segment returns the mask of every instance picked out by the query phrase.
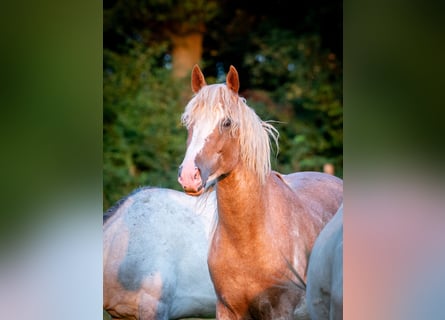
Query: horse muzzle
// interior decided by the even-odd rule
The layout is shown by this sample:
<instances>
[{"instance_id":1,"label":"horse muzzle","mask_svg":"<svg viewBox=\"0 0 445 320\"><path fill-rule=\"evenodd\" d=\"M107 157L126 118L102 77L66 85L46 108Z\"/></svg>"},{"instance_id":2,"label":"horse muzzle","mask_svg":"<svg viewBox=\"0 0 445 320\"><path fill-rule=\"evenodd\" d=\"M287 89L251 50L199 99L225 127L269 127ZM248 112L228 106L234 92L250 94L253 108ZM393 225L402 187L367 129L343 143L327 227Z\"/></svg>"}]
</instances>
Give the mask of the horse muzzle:
<instances>
[{"instance_id":1,"label":"horse muzzle","mask_svg":"<svg viewBox=\"0 0 445 320\"><path fill-rule=\"evenodd\" d=\"M202 180L200 170L196 166L192 166L180 165L178 173L178 181L181 185L185 193L193 196L197 196L201 195L204 191L204 184Z\"/></svg>"}]
</instances>

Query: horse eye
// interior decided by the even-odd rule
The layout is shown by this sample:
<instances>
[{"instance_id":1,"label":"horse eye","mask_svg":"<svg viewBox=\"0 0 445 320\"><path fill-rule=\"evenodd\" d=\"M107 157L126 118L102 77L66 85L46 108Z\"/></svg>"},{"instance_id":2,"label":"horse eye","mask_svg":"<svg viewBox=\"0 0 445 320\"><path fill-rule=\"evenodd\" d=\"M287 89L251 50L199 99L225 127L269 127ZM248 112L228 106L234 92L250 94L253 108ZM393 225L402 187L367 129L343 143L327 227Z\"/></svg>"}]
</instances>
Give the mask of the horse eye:
<instances>
[{"instance_id":1,"label":"horse eye","mask_svg":"<svg viewBox=\"0 0 445 320\"><path fill-rule=\"evenodd\" d=\"M224 120L222 126L223 124L223 127L227 128L231 126L231 120L232 119L228 118Z\"/></svg>"}]
</instances>

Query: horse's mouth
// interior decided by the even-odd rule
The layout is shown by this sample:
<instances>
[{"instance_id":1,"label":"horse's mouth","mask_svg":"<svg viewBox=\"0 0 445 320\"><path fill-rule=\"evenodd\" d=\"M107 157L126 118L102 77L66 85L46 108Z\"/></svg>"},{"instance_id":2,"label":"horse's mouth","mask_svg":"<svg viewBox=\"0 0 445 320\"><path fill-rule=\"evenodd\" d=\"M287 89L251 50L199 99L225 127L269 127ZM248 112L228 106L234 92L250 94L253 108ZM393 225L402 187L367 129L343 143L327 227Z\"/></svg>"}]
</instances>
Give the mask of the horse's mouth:
<instances>
[{"instance_id":1,"label":"horse's mouth","mask_svg":"<svg viewBox=\"0 0 445 320\"><path fill-rule=\"evenodd\" d=\"M212 180L201 183L203 184L197 189L183 187L184 192L189 195L194 196L199 196L204 193L210 190L212 190L218 179L212 179Z\"/></svg>"},{"instance_id":2,"label":"horse's mouth","mask_svg":"<svg viewBox=\"0 0 445 320\"><path fill-rule=\"evenodd\" d=\"M217 180L217 178L213 176L208 176L205 171L203 175L201 171L196 165L194 168L193 174L183 174L183 166L180 166L178 174L178 180L182 187L184 192L189 195L194 196L199 196L205 192L213 187Z\"/></svg>"}]
</instances>

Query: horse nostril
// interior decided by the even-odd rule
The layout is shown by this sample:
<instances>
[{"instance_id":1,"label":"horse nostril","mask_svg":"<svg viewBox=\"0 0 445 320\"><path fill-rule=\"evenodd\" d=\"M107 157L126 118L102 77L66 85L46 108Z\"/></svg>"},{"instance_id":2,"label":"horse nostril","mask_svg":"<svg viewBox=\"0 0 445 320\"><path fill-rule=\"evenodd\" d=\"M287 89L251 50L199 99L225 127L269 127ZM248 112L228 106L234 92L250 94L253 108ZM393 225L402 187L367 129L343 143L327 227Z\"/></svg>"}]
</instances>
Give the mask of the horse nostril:
<instances>
[{"instance_id":1,"label":"horse nostril","mask_svg":"<svg viewBox=\"0 0 445 320\"><path fill-rule=\"evenodd\" d=\"M181 166L183 165L179 166L178 171L178 177L182 176L181 175L183 166Z\"/></svg>"},{"instance_id":2,"label":"horse nostril","mask_svg":"<svg viewBox=\"0 0 445 320\"><path fill-rule=\"evenodd\" d=\"M194 179L196 180L200 178L200 172L198 168L196 167L195 166L195 170Z\"/></svg>"}]
</instances>

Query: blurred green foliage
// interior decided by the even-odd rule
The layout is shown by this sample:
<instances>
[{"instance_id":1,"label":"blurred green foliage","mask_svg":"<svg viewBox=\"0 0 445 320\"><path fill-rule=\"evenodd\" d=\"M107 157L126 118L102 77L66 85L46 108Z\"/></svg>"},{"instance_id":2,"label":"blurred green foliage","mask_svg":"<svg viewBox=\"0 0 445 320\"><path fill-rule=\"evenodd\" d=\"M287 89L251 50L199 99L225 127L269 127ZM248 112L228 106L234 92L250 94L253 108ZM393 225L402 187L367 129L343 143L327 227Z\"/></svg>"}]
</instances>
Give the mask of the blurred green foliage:
<instances>
[{"instance_id":1,"label":"blurred green foliage","mask_svg":"<svg viewBox=\"0 0 445 320\"><path fill-rule=\"evenodd\" d=\"M256 108L263 118L279 121L276 126L280 133L280 149L275 164L278 171L286 173L304 170L314 170L321 171L324 163L332 163L336 169L336 175L342 177L342 152L343 130L342 95L342 67L335 54L323 51L320 45L320 36L314 35L295 37L292 33L279 30L270 30L264 34L253 35L253 40L257 49L246 54L244 67L250 70L252 86L268 89L262 94L268 96L267 103L259 104ZM255 106L255 102L250 105Z\"/></svg>"},{"instance_id":2,"label":"blurred green foliage","mask_svg":"<svg viewBox=\"0 0 445 320\"><path fill-rule=\"evenodd\" d=\"M305 170L322 171L324 163L333 163L336 176L343 177L343 137L342 58L341 43L335 40L341 39L341 27L331 21L341 21L341 6L324 0L320 5L325 10L317 10L312 6L302 7L298 15L312 18L296 20L268 7L253 7L225 0L217 9L212 1L211 20L201 19L207 23L201 65L208 83L223 82L230 63L234 65L240 73L241 88L240 93L256 111L263 120L275 120L275 126L280 132L279 153L271 159L274 169L283 173ZM103 116L104 210L137 187L144 185L161 186L179 190L177 179L177 169L185 152L186 130L180 125L180 116L186 103L192 95L188 78L184 82L173 78L171 74L171 44L158 28L168 20L168 9L158 15L157 11L150 11L153 1L142 11L143 1L138 5L139 15L143 13L145 19L152 18L148 29L140 26L142 19L130 20L133 8L120 5L121 1L117 1L104 12L104 109ZM171 16L172 21L180 20L181 14L177 11ZM193 12L194 8L187 8L182 18L187 19L186 12ZM175 8L175 2L168 2L170 8ZM290 1L280 2L281 8Z\"/></svg>"},{"instance_id":3,"label":"blurred green foliage","mask_svg":"<svg viewBox=\"0 0 445 320\"><path fill-rule=\"evenodd\" d=\"M103 115L104 203L104 208L108 208L117 200L139 186L146 185L169 187L175 187L178 166L185 148L186 134L180 122L180 116L183 108L178 98L182 83L177 83L171 78L169 70L157 66L157 61L165 52L165 46L160 46L156 48L145 48L141 46L136 46L127 54L117 54L107 50L104 51L104 110Z\"/></svg>"}]
</instances>

